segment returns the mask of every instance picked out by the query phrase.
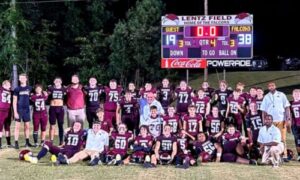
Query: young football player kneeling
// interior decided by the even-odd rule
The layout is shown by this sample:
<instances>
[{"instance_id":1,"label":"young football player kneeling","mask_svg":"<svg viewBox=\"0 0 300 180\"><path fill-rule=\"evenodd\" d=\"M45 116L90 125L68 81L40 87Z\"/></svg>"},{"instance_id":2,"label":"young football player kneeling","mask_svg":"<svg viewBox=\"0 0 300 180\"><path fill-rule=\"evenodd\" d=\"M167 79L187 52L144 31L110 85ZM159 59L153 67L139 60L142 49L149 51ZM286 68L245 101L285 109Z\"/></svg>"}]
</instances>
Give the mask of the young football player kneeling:
<instances>
[{"instance_id":1,"label":"young football player kneeling","mask_svg":"<svg viewBox=\"0 0 300 180\"><path fill-rule=\"evenodd\" d=\"M174 158L177 153L177 143L176 139L171 133L171 129L172 127L168 124L166 124L163 129L163 133L161 136L157 137L155 146L154 153L151 157L151 163L145 163L144 166L145 168L149 168L156 167L156 166L158 162L163 165L170 164L172 163Z\"/></svg>"},{"instance_id":2,"label":"young football player kneeling","mask_svg":"<svg viewBox=\"0 0 300 180\"><path fill-rule=\"evenodd\" d=\"M126 158L129 142L133 140L133 135L132 133L127 131L127 127L124 123L120 123L118 127L118 132L116 133L112 133L111 139L112 138L114 141L113 145L114 143L113 149L110 150L106 155L106 163L109 165L118 165L122 164L124 159Z\"/></svg>"}]
</instances>

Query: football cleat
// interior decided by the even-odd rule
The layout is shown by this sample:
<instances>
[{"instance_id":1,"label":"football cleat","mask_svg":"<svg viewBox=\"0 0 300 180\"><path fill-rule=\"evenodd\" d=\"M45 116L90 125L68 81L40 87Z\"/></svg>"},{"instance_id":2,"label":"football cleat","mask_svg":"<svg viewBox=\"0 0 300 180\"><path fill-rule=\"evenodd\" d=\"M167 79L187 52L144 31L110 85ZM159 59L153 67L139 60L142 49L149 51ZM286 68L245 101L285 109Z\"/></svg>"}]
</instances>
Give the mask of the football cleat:
<instances>
[{"instance_id":1,"label":"football cleat","mask_svg":"<svg viewBox=\"0 0 300 180\"><path fill-rule=\"evenodd\" d=\"M288 160L292 160L294 156L294 152L290 149L287 149L287 158Z\"/></svg>"},{"instance_id":2,"label":"football cleat","mask_svg":"<svg viewBox=\"0 0 300 180\"><path fill-rule=\"evenodd\" d=\"M115 165L116 163L116 159L114 159L110 160L107 164L108 165Z\"/></svg>"},{"instance_id":3,"label":"football cleat","mask_svg":"<svg viewBox=\"0 0 300 180\"><path fill-rule=\"evenodd\" d=\"M300 156L298 156L297 161L300 161Z\"/></svg>"},{"instance_id":4,"label":"football cleat","mask_svg":"<svg viewBox=\"0 0 300 180\"><path fill-rule=\"evenodd\" d=\"M30 144L32 143L26 143L25 146L26 148L31 147L35 147L37 146Z\"/></svg>"}]
</instances>

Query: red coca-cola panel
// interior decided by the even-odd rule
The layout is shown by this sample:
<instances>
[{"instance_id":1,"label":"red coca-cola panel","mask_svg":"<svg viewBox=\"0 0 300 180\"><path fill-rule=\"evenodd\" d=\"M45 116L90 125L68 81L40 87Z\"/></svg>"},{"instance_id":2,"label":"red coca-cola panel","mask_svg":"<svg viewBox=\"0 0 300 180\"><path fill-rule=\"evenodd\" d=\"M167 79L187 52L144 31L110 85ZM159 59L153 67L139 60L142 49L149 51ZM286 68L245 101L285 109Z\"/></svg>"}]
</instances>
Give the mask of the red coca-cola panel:
<instances>
[{"instance_id":1,"label":"red coca-cola panel","mask_svg":"<svg viewBox=\"0 0 300 180\"><path fill-rule=\"evenodd\" d=\"M207 67L207 63L206 59L191 59L187 58L185 59L179 58L181 59L173 58L165 58L161 59L161 68L182 68L186 69L191 68L205 68Z\"/></svg>"}]
</instances>

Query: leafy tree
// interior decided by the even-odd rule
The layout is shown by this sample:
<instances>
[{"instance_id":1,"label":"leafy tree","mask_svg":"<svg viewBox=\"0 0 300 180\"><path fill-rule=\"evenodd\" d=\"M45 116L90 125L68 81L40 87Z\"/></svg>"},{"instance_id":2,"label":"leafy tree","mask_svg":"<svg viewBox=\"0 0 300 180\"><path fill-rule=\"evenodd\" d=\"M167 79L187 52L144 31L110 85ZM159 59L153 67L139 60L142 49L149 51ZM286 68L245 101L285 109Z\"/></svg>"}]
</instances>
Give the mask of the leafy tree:
<instances>
[{"instance_id":1,"label":"leafy tree","mask_svg":"<svg viewBox=\"0 0 300 180\"><path fill-rule=\"evenodd\" d=\"M141 0L136 3L135 8L129 10L126 22L119 22L115 28L114 33L111 37L111 48L112 52L110 56L110 66L116 74L119 74L125 77L134 77L129 80L134 80L138 86L147 81L153 81L157 80L161 77L160 64L160 20L164 6L161 0Z\"/></svg>"}]
</instances>

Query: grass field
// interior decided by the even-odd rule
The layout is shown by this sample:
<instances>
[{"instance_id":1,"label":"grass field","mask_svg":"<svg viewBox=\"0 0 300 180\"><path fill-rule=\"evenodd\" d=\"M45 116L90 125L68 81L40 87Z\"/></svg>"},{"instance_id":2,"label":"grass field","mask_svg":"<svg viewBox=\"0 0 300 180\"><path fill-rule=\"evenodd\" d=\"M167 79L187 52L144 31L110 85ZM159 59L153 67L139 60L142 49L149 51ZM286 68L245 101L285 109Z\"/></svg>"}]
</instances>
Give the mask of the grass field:
<instances>
[{"instance_id":1,"label":"grass field","mask_svg":"<svg viewBox=\"0 0 300 180\"><path fill-rule=\"evenodd\" d=\"M55 166L50 163L50 154L38 164L31 164L19 161L18 156L19 151L7 148L0 150L0 179L6 180L11 179L72 179L76 180L83 179L136 179L140 180L155 179L228 179L270 179L274 180L287 179L299 179L300 175L300 162L293 161L286 163L278 169L274 169L269 166L254 166L242 165L223 163L219 164L215 163L211 163L203 164L197 167L193 167L187 170L177 169L170 166L164 167L160 167L153 169L144 169L138 166L128 166L110 167L104 166L92 167L86 166L86 162L82 162L71 166ZM299 88L300 76L300 72L296 71L280 72L233 72L227 73L226 80L230 82L230 86L232 86L239 81L244 82L248 88L252 86L259 86L266 87L266 82L271 81L275 81L280 89L289 94L293 88ZM216 74L212 74L208 76L212 87L217 87L217 81L218 79ZM195 75L190 83L194 88L198 87L202 79L198 78ZM296 153L292 136L288 134L288 146ZM32 149L35 154L40 149L34 148ZM3 138L3 144L5 144L5 138ZM23 140L20 145L24 144Z\"/></svg>"}]
</instances>

